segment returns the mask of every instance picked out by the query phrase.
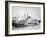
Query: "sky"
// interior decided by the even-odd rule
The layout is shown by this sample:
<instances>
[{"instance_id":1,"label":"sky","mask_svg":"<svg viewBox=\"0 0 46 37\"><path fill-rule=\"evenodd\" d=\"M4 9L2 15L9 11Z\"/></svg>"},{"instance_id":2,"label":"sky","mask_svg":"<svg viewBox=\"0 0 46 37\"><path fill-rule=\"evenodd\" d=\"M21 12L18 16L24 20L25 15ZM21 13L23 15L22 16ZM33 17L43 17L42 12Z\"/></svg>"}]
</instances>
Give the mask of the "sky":
<instances>
[{"instance_id":1,"label":"sky","mask_svg":"<svg viewBox=\"0 0 46 37\"><path fill-rule=\"evenodd\" d=\"M40 7L30 7L18 6L12 6L12 17L18 17L19 19L17 20L22 20L22 16L24 20L25 19L24 14L27 14L33 18L36 19L38 19L38 21L41 17L40 13L41 15L40 9L41 11ZM27 17L27 15L26 15L26 19Z\"/></svg>"}]
</instances>

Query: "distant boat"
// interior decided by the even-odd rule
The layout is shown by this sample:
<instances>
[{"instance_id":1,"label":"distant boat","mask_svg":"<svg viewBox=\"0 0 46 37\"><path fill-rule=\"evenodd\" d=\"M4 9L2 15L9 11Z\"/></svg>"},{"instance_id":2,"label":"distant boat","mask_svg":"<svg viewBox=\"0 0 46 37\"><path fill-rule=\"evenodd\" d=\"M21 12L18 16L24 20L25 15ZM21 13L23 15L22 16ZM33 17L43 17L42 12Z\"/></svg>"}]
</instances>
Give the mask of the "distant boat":
<instances>
[{"instance_id":1,"label":"distant boat","mask_svg":"<svg viewBox=\"0 0 46 37\"><path fill-rule=\"evenodd\" d=\"M41 21L33 18L30 16L28 16L28 14L24 14L25 19L24 20L22 15L22 20L18 21L18 20L12 20L12 25L16 27L23 27L25 25L33 25L31 24L36 25L40 24ZM14 17L16 19L18 18L16 16L16 18ZM25 16L27 15L27 17Z\"/></svg>"}]
</instances>

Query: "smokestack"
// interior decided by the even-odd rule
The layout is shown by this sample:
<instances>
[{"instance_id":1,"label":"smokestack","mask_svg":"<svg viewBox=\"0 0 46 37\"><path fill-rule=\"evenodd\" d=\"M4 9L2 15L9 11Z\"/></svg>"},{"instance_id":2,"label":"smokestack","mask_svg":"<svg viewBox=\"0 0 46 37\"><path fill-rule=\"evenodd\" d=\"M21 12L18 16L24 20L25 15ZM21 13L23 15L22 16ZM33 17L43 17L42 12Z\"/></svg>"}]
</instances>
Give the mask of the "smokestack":
<instances>
[{"instance_id":1,"label":"smokestack","mask_svg":"<svg viewBox=\"0 0 46 37\"><path fill-rule=\"evenodd\" d=\"M26 14L24 14L25 20L26 18Z\"/></svg>"}]
</instances>

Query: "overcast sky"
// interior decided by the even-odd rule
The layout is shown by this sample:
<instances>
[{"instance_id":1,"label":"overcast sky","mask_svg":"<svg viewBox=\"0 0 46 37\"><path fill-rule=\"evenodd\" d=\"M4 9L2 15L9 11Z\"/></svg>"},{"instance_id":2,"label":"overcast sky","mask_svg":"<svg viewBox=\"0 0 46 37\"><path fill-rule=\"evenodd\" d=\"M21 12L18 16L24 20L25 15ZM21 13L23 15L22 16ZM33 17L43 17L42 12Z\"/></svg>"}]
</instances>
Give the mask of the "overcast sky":
<instances>
[{"instance_id":1,"label":"overcast sky","mask_svg":"<svg viewBox=\"0 0 46 37\"><path fill-rule=\"evenodd\" d=\"M41 15L39 14L41 14L40 9L40 7L25 7L17 6L13 6L12 9L12 17L18 17L20 21L22 19L22 15L24 19L24 14L27 14L28 12L28 15L34 18L39 19L40 19ZM27 17L27 16L26 15L26 17Z\"/></svg>"}]
</instances>

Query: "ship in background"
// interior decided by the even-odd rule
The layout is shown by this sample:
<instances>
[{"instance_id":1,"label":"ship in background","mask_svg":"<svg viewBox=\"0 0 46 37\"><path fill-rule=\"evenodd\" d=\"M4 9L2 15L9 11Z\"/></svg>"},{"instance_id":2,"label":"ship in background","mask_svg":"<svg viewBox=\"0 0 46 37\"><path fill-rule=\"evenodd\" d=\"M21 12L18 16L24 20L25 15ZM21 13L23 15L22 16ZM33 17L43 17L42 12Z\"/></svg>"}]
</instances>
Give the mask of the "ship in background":
<instances>
[{"instance_id":1,"label":"ship in background","mask_svg":"<svg viewBox=\"0 0 46 37\"><path fill-rule=\"evenodd\" d=\"M19 22L18 17L11 17L13 18L12 21L12 26L16 27L20 27L29 26L39 25L41 21L42 20L35 19L28 15L29 14L24 14L24 18L25 18L24 20L22 15L22 20L20 20ZM27 16L27 17L26 18L26 16Z\"/></svg>"}]
</instances>

